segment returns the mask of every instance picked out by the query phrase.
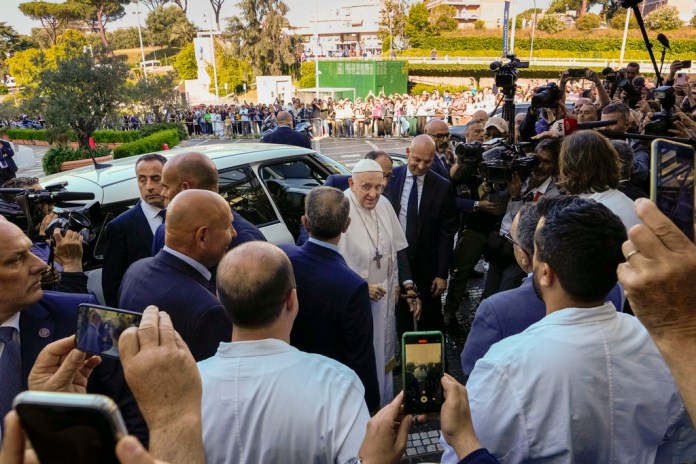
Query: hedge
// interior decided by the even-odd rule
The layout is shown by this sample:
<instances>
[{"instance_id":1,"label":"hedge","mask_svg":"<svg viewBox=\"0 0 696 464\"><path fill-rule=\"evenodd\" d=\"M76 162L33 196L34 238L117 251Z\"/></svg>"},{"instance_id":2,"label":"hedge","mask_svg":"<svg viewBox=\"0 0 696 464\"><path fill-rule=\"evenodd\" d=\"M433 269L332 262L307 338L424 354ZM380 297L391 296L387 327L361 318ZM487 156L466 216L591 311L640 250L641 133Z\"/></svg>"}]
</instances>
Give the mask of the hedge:
<instances>
[{"instance_id":1,"label":"hedge","mask_svg":"<svg viewBox=\"0 0 696 464\"><path fill-rule=\"evenodd\" d=\"M178 129L170 129L164 131L158 132L138 140L120 146L114 149L114 158L118 159L162 150L164 144L168 144L171 149L178 144L180 140Z\"/></svg>"},{"instance_id":2,"label":"hedge","mask_svg":"<svg viewBox=\"0 0 696 464\"><path fill-rule=\"evenodd\" d=\"M441 52L452 50L502 50L502 37L451 37L436 36L416 39L411 39L411 47L429 50L434 48ZM590 38L582 39L550 38L543 38L537 37L534 43L535 49L560 50L571 52L606 52L610 51L621 52L622 38L604 38L598 39ZM672 54L696 54L696 40L682 39L670 40ZM640 38L628 38L626 45L626 50L645 51L645 42ZM522 50L530 50L530 38L516 38L515 47Z\"/></svg>"},{"instance_id":3,"label":"hedge","mask_svg":"<svg viewBox=\"0 0 696 464\"><path fill-rule=\"evenodd\" d=\"M141 134L137 131L102 130L99 130L94 132L92 136L94 139L95 143L125 143L132 142L140 138Z\"/></svg>"},{"instance_id":4,"label":"hedge","mask_svg":"<svg viewBox=\"0 0 696 464\"><path fill-rule=\"evenodd\" d=\"M60 165L66 161L73 161L85 159L89 159L90 155L89 150L79 149L81 148L75 149L63 146L59 146L48 149L42 160L43 169L46 175L54 174L60 171ZM101 148L99 147L92 151L95 158L104 156L108 156L111 152L109 148Z\"/></svg>"},{"instance_id":5,"label":"hedge","mask_svg":"<svg viewBox=\"0 0 696 464\"><path fill-rule=\"evenodd\" d=\"M409 76L426 76L449 77L472 77L478 80L483 77L494 77L494 72L490 70L489 65L483 64L432 64L428 63L422 64L411 63L408 67L409 72ZM547 67L535 66L532 68L527 68L519 69L519 78L543 79L548 78L558 79L563 71L567 71L568 67L549 66ZM600 74L604 66L594 66L589 68ZM647 77L653 75L648 72L642 72L641 74Z\"/></svg>"},{"instance_id":6,"label":"hedge","mask_svg":"<svg viewBox=\"0 0 696 464\"><path fill-rule=\"evenodd\" d=\"M11 140L24 140L47 141L46 130L42 129L41 130L33 129L9 129L5 132Z\"/></svg>"},{"instance_id":7,"label":"hedge","mask_svg":"<svg viewBox=\"0 0 696 464\"><path fill-rule=\"evenodd\" d=\"M177 130L180 140L186 139L188 135L186 129L183 124L175 123L159 123L155 124L144 125L138 130L129 131L115 130L98 130L93 133L94 143L127 143L136 141L141 138L149 136L155 133L173 129ZM75 142L77 138L72 130L54 129L7 129L6 134L13 140L24 140L47 141L51 143L63 143L68 141Z\"/></svg>"},{"instance_id":8,"label":"hedge","mask_svg":"<svg viewBox=\"0 0 696 464\"><path fill-rule=\"evenodd\" d=\"M184 124L180 123L157 123L153 124L149 124L141 126L138 131L141 138L147 137L155 133L173 129L177 130L179 136L179 140L186 140L188 137L188 133Z\"/></svg>"},{"instance_id":9,"label":"hedge","mask_svg":"<svg viewBox=\"0 0 696 464\"><path fill-rule=\"evenodd\" d=\"M465 86L429 84L415 83L410 90L410 95L420 95L424 91L432 92L432 90L437 89L440 94L443 95L445 90L449 90L451 94L471 90L469 86Z\"/></svg>"}]
</instances>

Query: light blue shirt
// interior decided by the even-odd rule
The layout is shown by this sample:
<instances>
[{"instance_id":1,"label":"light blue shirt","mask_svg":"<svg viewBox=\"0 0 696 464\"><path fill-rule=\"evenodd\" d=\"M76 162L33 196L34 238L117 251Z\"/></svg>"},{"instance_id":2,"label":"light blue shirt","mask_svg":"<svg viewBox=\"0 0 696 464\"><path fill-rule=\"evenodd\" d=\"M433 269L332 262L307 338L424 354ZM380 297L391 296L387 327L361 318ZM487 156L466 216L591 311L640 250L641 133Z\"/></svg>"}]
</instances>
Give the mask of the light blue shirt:
<instances>
[{"instance_id":1,"label":"light blue shirt","mask_svg":"<svg viewBox=\"0 0 696 464\"><path fill-rule=\"evenodd\" d=\"M645 329L636 318L616 311L612 303L594 308L568 308L553 312L521 333L497 342L475 366L467 385L474 428L482 444L503 463L516 463L528 461L551 463L652 463L693 462L696 458L696 434L691 426L668 367ZM451 448L447 447L442 463L457 463L456 456Z\"/></svg>"},{"instance_id":2,"label":"light blue shirt","mask_svg":"<svg viewBox=\"0 0 696 464\"><path fill-rule=\"evenodd\" d=\"M209 281L213 275L211 273L204 265L190 257L182 253L172 249L165 245L163 248L163 250L176 257L188 264L199 272L205 279Z\"/></svg>"},{"instance_id":3,"label":"light blue shirt","mask_svg":"<svg viewBox=\"0 0 696 464\"><path fill-rule=\"evenodd\" d=\"M419 176L414 176L409 169L406 169L406 175L400 201L400 211L398 216L399 222L405 233L407 225L408 202L410 194L414 184L414 179L416 179L418 187L418 205L420 205L423 191L424 179L425 175Z\"/></svg>"},{"instance_id":4,"label":"light blue shirt","mask_svg":"<svg viewBox=\"0 0 696 464\"><path fill-rule=\"evenodd\" d=\"M223 464L281 463L286 464L328 463L342 464L357 456L365 435L369 414L364 401L364 388L356 374L349 368L333 360L320 355L303 352L278 339L221 343L215 356L198 363L203 385L202 406L203 439L207 463Z\"/></svg>"},{"instance_id":5,"label":"light blue shirt","mask_svg":"<svg viewBox=\"0 0 696 464\"><path fill-rule=\"evenodd\" d=\"M307 240L317 245L338 252L336 253L340 253L339 250L338 246L334 245L330 243L319 240L312 237L311 237Z\"/></svg>"}]
</instances>

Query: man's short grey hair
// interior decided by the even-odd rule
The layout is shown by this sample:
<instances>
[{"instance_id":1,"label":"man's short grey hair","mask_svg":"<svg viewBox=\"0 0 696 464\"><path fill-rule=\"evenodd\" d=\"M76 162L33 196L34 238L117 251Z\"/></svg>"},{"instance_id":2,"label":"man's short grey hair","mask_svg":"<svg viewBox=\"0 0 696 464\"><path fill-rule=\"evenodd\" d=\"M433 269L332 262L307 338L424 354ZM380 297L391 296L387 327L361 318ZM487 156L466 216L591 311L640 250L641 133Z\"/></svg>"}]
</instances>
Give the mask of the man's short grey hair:
<instances>
[{"instance_id":1,"label":"man's short grey hair","mask_svg":"<svg viewBox=\"0 0 696 464\"><path fill-rule=\"evenodd\" d=\"M535 233L540 217L535 204L527 203L522 206L518 213L520 217L517 225L516 236L517 241L520 247L532 257L534 253L534 239Z\"/></svg>"},{"instance_id":2,"label":"man's short grey hair","mask_svg":"<svg viewBox=\"0 0 696 464\"><path fill-rule=\"evenodd\" d=\"M329 240L338 237L342 232L348 220L350 212L350 206L348 198L338 189L331 187L316 187L307 196L305 202L305 215L308 222L308 231L311 236L319 240Z\"/></svg>"},{"instance_id":3,"label":"man's short grey hair","mask_svg":"<svg viewBox=\"0 0 696 464\"><path fill-rule=\"evenodd\" d=\"M616 150L619 156L620 162L620 176L621 180L629 179L633 170L634 151L631 147L626 141L620 140L610 140L610 141Z\"/></svg>"}]
</instances>

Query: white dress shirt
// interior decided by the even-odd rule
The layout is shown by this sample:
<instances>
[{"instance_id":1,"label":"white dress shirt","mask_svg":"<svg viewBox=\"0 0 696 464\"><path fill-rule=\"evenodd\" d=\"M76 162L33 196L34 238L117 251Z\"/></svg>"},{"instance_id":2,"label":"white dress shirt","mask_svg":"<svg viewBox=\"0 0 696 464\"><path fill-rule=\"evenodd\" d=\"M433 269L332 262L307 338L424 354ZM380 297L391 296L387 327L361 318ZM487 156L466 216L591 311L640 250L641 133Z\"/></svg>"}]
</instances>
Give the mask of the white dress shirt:
<instances>
[{"instance_id":1,"label":"white dress shirt","mask_svg":"<svg viewBox=\"0 0 696 464\"><path fill-rule=\"evenodd\" d=\"M425 175L415 177L407 167L406 172L406 177L404 183L400 204L399 221L405 233L406 230L408 202L412 187L414 176L417 180L418 184L418 202L419 208L423 192L424 179Z\"/></svg>"},{"instance_id":2,"label":"white dress shirt","mask_svg":"<svg viewBox=\"0 0 696 464\"><path fill-rule=\"evenodd\" d=\"M163 208L158 208L147 203L143 200L140 201L140 206L147 220L153 234L154 235L156 230L163 222L162 218L158 215Z\"/></svg>"}]
</instances>

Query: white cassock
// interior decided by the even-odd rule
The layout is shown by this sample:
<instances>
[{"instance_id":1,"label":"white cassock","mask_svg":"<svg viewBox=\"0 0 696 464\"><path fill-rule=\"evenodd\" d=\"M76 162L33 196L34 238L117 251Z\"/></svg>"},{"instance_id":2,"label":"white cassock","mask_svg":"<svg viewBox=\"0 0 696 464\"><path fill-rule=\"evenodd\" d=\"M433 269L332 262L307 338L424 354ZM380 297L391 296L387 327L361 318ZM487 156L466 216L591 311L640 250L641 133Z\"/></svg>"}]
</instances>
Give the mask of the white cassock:
<instances>
[{"instance_id":1,"label":"white cassock","mask_svg":"<svg viewBox=\"0 0 696 464\"><path fill-rule=\"evenodd\" d=\"M391 373L395 363L395 352L397 344L395 315L396 295L395 289L399 284L398 275L397 252L408 247L406 238L393 208L389 201L381 195L375 209L370 211L361 207L349 189L343 193L350 199L350 225L339 241L338 247L348 266L371 285L378 284L386 291L385 296L377 301L371 300L374 336L373 340L382 407L391 402L394 396L393 389L393 377Z\"/></svg>"}]
</instances>

